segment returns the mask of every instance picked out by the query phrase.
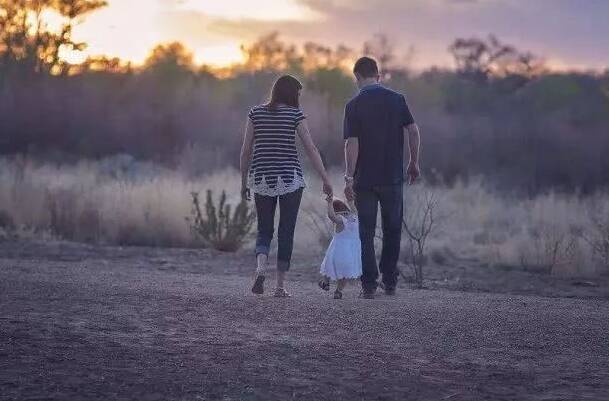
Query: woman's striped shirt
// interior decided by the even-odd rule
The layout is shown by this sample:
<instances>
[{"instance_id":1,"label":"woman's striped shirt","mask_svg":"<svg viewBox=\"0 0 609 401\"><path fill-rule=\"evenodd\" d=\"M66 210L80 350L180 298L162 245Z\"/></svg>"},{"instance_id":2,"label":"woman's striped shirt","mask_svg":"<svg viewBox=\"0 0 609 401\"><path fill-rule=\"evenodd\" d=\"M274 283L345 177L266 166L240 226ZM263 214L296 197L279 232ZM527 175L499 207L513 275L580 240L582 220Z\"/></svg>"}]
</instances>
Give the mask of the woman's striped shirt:
<instances>
[{"instance_id":1,"label":"woman's striped shirt","mask_svg":"<svg viewBox=\"0 0 609 401\"><path fill-rule=\"evenodd\" d=\"M306 117L301 110L294 107L282 106L272 109L265 105L260 105L251 109L248 115L253 124L254 130L254 145L253 158L249 173L249 187L255 193L268 196L277 196L295 191L306 186L296 146L296 127Z\"/></svg>"}]
</instances>

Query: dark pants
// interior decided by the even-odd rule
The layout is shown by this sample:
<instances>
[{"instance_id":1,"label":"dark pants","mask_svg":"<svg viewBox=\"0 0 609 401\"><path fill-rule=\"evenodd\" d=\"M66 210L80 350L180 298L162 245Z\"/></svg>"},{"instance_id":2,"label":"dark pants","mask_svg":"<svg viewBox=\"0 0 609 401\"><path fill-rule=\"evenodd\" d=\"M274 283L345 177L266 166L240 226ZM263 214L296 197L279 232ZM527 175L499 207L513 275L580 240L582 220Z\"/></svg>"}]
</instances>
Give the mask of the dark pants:
<instances>
[{"instance_id":1,"label":"dark pants","mask_svg":"<svg viewBox=\"0 0 609 401\"><path fill-rule=\"evenodd\" d=\"M376 229L378 207L380 203L383 236L382 243L382 252L379 266L385 288L395 288L398 277L397 263L400 251L403 205L402 184L397 185L379 186L362 189L356 189L355 201L359 217L359 229L362 248L362 275L361 280L363 289L371 291L376 289L379 272L377 266L374 244Z\"/></svg>"},{"instance_id":2,"label":"dark pants","mask_svg":"<svg viewBox=\"0 0 609 401\"><path fill-rule=\"evenodd\" d=\"M268 255L270 250L270 245L273 238L274 230L274 221L277 202L279 202L280 214L278 229L278 239L277 268L281 271L288 271L289 269L293 246L293 241L296 222L303 191L302 187L300 190L278 196L267 196L256 194L254 198L257 215L257 224L256 255L263 254Z\"/></svg>"}]
</instances>

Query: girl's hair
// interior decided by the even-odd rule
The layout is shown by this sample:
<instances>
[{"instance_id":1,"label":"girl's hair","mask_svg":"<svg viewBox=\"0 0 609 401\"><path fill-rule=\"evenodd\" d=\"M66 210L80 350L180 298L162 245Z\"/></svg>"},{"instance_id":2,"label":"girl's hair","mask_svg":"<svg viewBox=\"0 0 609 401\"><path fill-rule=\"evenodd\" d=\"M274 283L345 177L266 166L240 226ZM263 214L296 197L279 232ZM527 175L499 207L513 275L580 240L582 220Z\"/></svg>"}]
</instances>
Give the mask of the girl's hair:
<instances>
[{"instance_id":1,"label":"girl's hair","mask_svg":"<svg viewBox=\"0 0 609 401\"><path fill-rule=\"evenodd\" d=\"M351 210L347 204L343 201L339 199L334 199L332 203L333 208L335 212L336 213L347 212L351 212Z\"/></svg>"},{"instance_id":2,"label":"girl's hair","mask_svg":"<svg viewBox=\"0 0 609 401\"><path fill-rule=\"evenodd\" d=\"M272 109L276 109L279 104L284 104L288 106L299 108L299 92L303 87L301 83L297 79L290 75L283 75L274 82L272 89L270 99L266 106Z\"/></svg>"}]
</instances>

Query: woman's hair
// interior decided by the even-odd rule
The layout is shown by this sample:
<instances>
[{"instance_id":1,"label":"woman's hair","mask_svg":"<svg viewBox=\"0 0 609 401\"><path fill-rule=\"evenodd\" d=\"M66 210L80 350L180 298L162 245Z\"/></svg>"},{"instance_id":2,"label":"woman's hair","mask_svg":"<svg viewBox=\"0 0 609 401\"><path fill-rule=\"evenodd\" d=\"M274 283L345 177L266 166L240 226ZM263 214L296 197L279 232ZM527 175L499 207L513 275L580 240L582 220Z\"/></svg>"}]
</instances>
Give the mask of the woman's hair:
<instances>
[{"instance_id":1,"label":"woman's hair","mask_svg":"<svg viewBox=\"0 0 609 401\"><path fill-rule=\"evenodd\" d=\"M339 199L334 199L332 202L333 210L334 208L335 213L350 212L351 212L351 210L347 204L343 201Z\"/></svg>"},{"instance_id":2,"label":"woman's hair","mask_svg":"<svg viewBox=\"0 0 609 401\"><path fill-rule=\"evenodd\" d=\"M297 79L290 75L283 75L275 81L272 88L270 100L266 105L271 109L276 109L279 104L284 104L288 106L299 108L299 92L303 87L301 83Z\"/></svg>"}]
</instances>

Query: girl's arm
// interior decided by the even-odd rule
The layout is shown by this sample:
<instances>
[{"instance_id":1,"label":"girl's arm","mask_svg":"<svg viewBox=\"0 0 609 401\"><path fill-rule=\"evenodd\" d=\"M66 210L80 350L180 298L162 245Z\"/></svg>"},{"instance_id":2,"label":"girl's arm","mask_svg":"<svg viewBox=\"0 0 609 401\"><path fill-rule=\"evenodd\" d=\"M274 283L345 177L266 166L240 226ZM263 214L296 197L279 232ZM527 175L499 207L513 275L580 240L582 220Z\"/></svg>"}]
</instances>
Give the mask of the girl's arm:
<instances>
[{"instance_id":1,"label":"girl's arm","mask_svg":"<svg viewBox=\"0 0 609 401\"><path fill-rule=\"evenodd\" d=\"M332 201L334 199L330 197L326 197L327 205L327 214L329 219L335 224L337 229L336 231L338 232L342 231L344 224L341 218L335 213Z\"/></svg>"},{"instance_id":2,"label":"girl's arm","mask_svg":"<svg viewBox=\"0 0 609 401\"><path fill-rule=\"evenodd\" d=\"M303 144L305 151L312 163L313 167L322 179L323 183L323 191L327 196L332 196L333 190L327 173L322 160L318 149L312 139L306 120L302 120L297 127L297 132Z\"/></svg>"},{"instance_id":3,"label":"girl's arm","mask_svg":"<svg viewBox=\"0 0 609 401\"><path fill-rule=\"evenodd\" d=\"M246 126L240 156L241 187L241 194L243 199L250 200L249 190L247 187L247 178L253 150L254 138L254 132L253 125L250 119L251 118L247 118Z\"/></svg>"},{"instance_id":4,"label":"girl's arm","mask_svg":"<svg viewBox=\"0 0 609 401\"><path fill-rule=\"evenodd\" d=\"M347 203L352 212L356 214L358 213L357 208L355 204L354 198L349 200L349 199L348 198Z\"/></svg>"}]
</instances>

